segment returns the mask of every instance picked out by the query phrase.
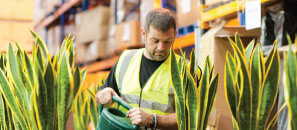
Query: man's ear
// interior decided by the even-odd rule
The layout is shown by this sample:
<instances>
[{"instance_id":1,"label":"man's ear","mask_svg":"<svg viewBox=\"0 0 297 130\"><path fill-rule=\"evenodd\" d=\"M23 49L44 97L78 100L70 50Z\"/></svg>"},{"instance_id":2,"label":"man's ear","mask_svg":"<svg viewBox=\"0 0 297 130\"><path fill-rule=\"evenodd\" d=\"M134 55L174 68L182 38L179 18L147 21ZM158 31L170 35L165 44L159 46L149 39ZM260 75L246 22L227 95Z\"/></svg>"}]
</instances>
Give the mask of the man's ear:
<instances>
[{"instance_id":1,"label":"man's ear","mask_svg":"<svg viewBox=\"0 0 297 130\"><path fill-rule=\"evenodd\" d=\"M142 28L141 27L141 32L142 38L145 42L146 39L146 33L144 29Z\"/></svg>"},{"instance_id":2,"label":"man's ear","mask_svg":"<svg viewBox=\"0 0 297 130\"><path fill-rule=\"evenodd\" d=\"M176 38L178 31L176 29L175 36Z\"/></svg>"}]
</instances>

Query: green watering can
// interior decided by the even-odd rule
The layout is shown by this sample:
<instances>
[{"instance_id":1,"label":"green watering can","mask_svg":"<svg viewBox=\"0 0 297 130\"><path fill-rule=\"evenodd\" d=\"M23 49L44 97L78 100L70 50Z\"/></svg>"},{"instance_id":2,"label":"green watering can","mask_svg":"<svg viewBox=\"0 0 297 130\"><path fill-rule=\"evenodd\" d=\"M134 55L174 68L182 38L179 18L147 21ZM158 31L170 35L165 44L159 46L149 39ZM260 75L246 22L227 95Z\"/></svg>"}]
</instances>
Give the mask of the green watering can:
<instances>
[{"instance_id":1,"label":"green watering can","mask_svg":"<svg viewBox=\"0 0 297 130\"><path fill-rule=\"evenodd\" d=\"M114 108L110 108L108 107L103 109L103 104L101 104L99 105L98 114L98 121L97 125L96 130L138 130L139 128L139 126L132 125L130 119L126 117L126 113L124 113L124 112ZM115 102L116 102L121 105L128 110L129 110L133 107L130 106L126 103L118 98L114 96L112 96L112 100Z\"/></svg>"}]
</instances>

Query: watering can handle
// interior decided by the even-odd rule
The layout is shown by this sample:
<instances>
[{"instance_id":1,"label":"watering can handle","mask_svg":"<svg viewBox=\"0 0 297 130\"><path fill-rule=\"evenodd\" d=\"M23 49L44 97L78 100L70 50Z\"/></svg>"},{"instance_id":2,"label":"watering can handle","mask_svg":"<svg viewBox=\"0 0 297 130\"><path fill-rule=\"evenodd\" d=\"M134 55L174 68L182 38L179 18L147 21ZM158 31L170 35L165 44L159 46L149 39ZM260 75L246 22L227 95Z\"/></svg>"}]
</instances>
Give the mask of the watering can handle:
<instances>
[{"instance_id":1,"label":"watering can handle","mask_svg":"<svg viewBox=\"0 0 297 130\"><path fill-rule=\"evenodd\" d=\"M127 104L127 103L120 99L115 96L112 96L112 99L113 101L118 103L128 110L132 109L132 107ZM101 113L103 109L103 104L100 103L98 111L98 116L102 114Z\"/></svg>"},{"instance_id":2,"label":"watering can handle","mask_svg":"<svg viewBox=\"0 0 297 130\"><path fill-rule=\"evenodd\" d=\"M132 107L122 100L121 99L114 96L112 96L112 99L113 101L118 103L128 110L132 109ZM99 105L98 114L98 119L99 121L99 116L100 116L103 109L103 104L100 103ZM135 129L139 129L139 126L137 125L133 127L137 128ZM97 127L96 130L98 129L98 126ZM100 123L96 124L98 125Z\"/></svg>"}]
</instances>

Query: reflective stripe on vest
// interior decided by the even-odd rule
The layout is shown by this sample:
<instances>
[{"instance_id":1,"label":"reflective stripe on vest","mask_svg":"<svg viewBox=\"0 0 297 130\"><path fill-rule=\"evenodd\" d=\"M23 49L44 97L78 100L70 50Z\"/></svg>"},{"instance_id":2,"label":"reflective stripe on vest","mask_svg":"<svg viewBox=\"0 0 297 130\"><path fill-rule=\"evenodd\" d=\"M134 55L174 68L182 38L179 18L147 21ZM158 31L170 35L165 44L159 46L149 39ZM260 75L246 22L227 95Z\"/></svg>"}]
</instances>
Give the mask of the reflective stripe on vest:
<instances>
[{"instance_id":1,"label":"reflective stripe on vest","mask_svg":"<svg viewBox=\"0 0 297 130\"><path fill-rule=\"evenodd\" d=\"M169 114L175 112L175 104L173 88L170 85L170 77L169 58L160 65L160 66L152 75L146 83L142 90L142 94L141 107L145 111L151 113L155 113L164 115L165 114ZM138 105L140 98L140 93L141 89L139 81L139 76L141 60L144 50L145 49L138 49L136 50L130 50L126 51L121 55L117 66L115 75L118 86L121 93L121 97L130 105L134 107L138 107Z\"/></svg>"}]
</instances>

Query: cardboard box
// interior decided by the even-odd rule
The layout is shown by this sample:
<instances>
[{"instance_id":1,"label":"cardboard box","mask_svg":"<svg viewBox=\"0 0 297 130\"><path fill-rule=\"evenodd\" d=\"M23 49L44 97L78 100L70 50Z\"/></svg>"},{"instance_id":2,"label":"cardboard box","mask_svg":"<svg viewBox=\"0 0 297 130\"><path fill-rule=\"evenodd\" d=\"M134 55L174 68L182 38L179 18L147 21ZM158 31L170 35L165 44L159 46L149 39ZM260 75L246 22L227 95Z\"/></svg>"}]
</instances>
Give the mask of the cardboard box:
<instances>
[{"instance_id":1,"label":"cardboard box","mask_svg":"<svg viewBox=\"0 0 297 130\"><path fill-rule=\"evenodd\" d=\"M7 51L9 43L9 42L13 44L13 46L15 42L18 42L19 44L24 50L31 51L32 49L33 38L30 32L30 29L33 27L31 22L22 22L4 21L0 21L0 30L1 28L0 35L0 51Z\"/></svg>"},{"instance_id":2,"label":"cardboard box","mask_svg":"<svg viewBox=\"0 0 297 130\"><path fill-rule=\"evenodd\" d=\"M0 19L9 19L26 20L31 21L33 17L33 12L34 0L1 0L0 3Z\"/></svg>"},{"instance_id":3,"label":"cardboard box","mask_svg":"<svg viewBox=\"0 0 297 130\"><path fill-rule=\"evenodd\" d=\"M132 46L136 46L141 44L140 37L140 22L138 21L128 21L130 22L126 22L119 24L116 25L115 40L116 46L116 50L123 49L121 48Z\"/></svg>"},{"instance_id":4,"label":"cardboard box","mask_svg":"<svg viewBox=\"0 0 297 130\"><path fill-rule=\"evenodd\" d=\"M108 32L109 28L108 26L109 20L109 8L104 6L100 6L90 10L77 14L75 22L76 30L76 39L77 44L81 44L88 43L95 40L106 40L108 36Z\"/></svg>"},{"instance_id":5,"label":"cardboard box","mask_svg":"<svg viewBox=\"0 0 297 130\"><path fill-rule=\"evenodd\" d=\"M112 22L111 24L115 24L115 8L117 9L117 23L121 23L126 21L130 21L139 20L140 18L140 9L139 7L137 8L132 12L131 11L129 15L126 14L131 10L139 3L139 0L117 0L117 7L115 7L115 1L116 0L111 0L110 6L111 18L110 18ZM125 19L123 18L127 15L127 17Z\"/></svg>"},{"instance_id":6,"label":"cardboard box","mask_svg":"<svg viewBox=\"0 0 297 130\"><path fill-rule=\"evenodd\" d=\"M176 0L177 4L177 23L178 27L181 27L196 23L200 18L200 0Z\"/></svg>"},{"instance_id":7,"label":"cardboard box","mask_svg":"<svg viewBox=\"0 0 297 130\"><path fill-rule=\"evenodd\" d=\"M229 36L234 39L234 35L237 31L243 42L245 47L246 47L249 42L253 39L259 37L260 35L261 30L259 29L255 30L247 31L243 28L232 29L224 28L223 29L223 25L220 25L215 27L211 29L205 34L201 37L201 42L198 46L199 50L198 55L198 63L199 65L203 70L205 59L209 54L210 59L214 66L214 74L220 73L220 77L219 81L216 101L215 108L220 114L219 129L233 129L231 114L231 113L227 104L224 88L224 71L226 52L228 51L232 53L233 53L233 51L228 39L227 40L227 36Z\"/></svg>"},{"instance_id":8,"label":"cardboard box","mask_svg":"<svg viewBox=\"0 0 297 130\"><path fill-rule=\"evenodd\" d=\"M154 4L151 3L154 3L155 0L144 0L141 2L140 9L140 17L141 27L144 28L144 24L146 16L150 10L151 11L153 8L154 10Z\"/></svg>"},{"instance_id":9,"label":"cardboard box","mask_svg":"<svg viewBox=\"0 0 297 130\"><path fill-rule=\"evenodd\" d=\"M44 41L48 43L47 44L48 49L50 54L52 55L57 53L58 49L62 43L61 32L61 27L62 26L58 25L56 26L55 26L51 28L49 28L47 37L47 42L46 40L45 38Z\"/></svg>"},{"instance_id":10,"label":"cardboard box","mask_svg":"<svg viewBox=\"0 0 297 130\"><path fill-rule=\"evenodd\" d=\"M41 20L45 18L47 13L46 6L46 0L34 0L34 5L33 20L33 25L36 25L41 22Z\"/></svg>"},{"instance_id":11,"label":"cardboard box","mask_svg":"<svg viewBox=\"0 0 297 130\"><path fill-rule=\"evenodd\" d=\"M105 52L107 48L106 49L106 45L107 41L103 41L97 40L99 41L95 41L85 44L79 44L75 46L76 56L76 63L87 63L93 61L97 60L95 59L106 57L106 53Z\"/></svg>"},{"instance_id":12,"label":"cardboard box","mask_svg":"<svg viewBox=\"0 0 297 130\"><path fill-rule=\"evenodd\" d=\"M109 34L106 47L107 48L106 53L107 56L113 56L115 53L116 42L115 40L116 26L117 25L111 25L110 28Z\"/></svg>"}]
</instances>

